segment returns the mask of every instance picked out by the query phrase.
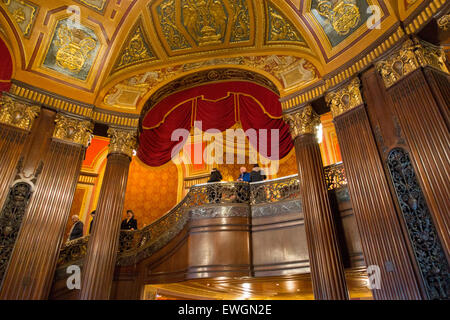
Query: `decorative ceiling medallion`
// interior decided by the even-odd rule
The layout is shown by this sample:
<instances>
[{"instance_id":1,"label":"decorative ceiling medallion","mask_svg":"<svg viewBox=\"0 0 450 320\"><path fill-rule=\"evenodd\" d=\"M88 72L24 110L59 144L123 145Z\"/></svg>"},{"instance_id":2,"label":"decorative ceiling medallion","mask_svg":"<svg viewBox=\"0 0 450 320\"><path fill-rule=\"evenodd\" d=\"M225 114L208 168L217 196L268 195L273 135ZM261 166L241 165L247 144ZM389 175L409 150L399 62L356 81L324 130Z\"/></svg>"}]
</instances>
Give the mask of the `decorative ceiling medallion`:
<instances>
[{"instance_id":1,"label":"decorative ceiling medallion","mask_svg":"<svg viewBox=\"0 0 450 320\"><path fill-rule=\"evenodd\" d=\"M311 8L310 10L314 17L322 28L328 39L333 47L337 46L367 21L370 16L369 4L367 0L311 0Z\"/></svg>"},{"instance_id":2,"label":"decorative ceiling medallion","mask_svg":"<svg viewBox=\"0 0 450 320\"><path fill-rule=\"evenodd\" d=\"M29 37L36 17L40 7L28 1L23 0L19 1L15 0L2 0L1 4L6 7L8 12L10 16L15 22L18 26L22 32L25 37Z\"/></svg>"},{"instance_id":3,"label":"decorative ceiling medallion","mask_svg":"<svg viewBox=\"0 0 450 320\"><path fill-rule=\"evenodd\" d=\"M70 19L65 19L58 22L54 35L43 64L46 67L68 76L82 80L86 80L97 55L100 46L94 31L82 25L76 24Z\"/></svg>"},{"instance_id":4,"label":"decorative ceiling medallion","mask_svg":"<svg viewBox=\"0 0 450 320\"><path fill-rule=\"evenodd\" d=\"M106 7L107 1L108 0L74 0L74 1L82 4L100 13L103 13Z\"/></svg>"},{"instance_id":5,"label":"decorative ceiling medallion","mask_svg":"<svg viewBox=\"0 0 450 320\"><path fill-rule=\"evenodd\" d=\"M299 42L305 44L305 42L291 22L277 9L270 3L266 3L266 13L267 29L266 40L268 43L291 42Z\"/></svg>"},{"instance_id":6,"label":"decorative ceiling medallion","mask_svg":"<svg viewBox=\"0 0 450 320\"><path fill-rule=\"evenodd\" d=\"M179 50L192 48L185 37L180 31L177 26L176 17L176 13L175 0L163 0L157 7L157 12L160 23L162 30L163 35L169 46L171 50Z\"/></svg>"},{"instance_id":7,"label":"decorative ceiling medallion","mask_svg":"<svg viewBox=\"0 0 450 320\"><path fill-rule=\"evenodd\" d=\"M228 14L222 0L181 0L182 13L182 17L181 17L183 24L190 35L200 47L204 46L222 44L224 41L228 19Z\"/></svg>"},{"instance_id":8,"label":"decorative ceiling medallion","mask_svg":"<svg viewBox=\"0 0 450 320\"><path fill-rule=\"evenodd\" d=\"M250 17L249 8L246 0L228 0L231 6L233 11L232 26L232 32L230 42L237 42L246 41L250 40Z\"/></svg>"},{"instance_id":9,"label":"decorative ceiling medallion","mask_svg":"<svg viewBox=\"0 0 450 320\"><path fill-rule=\"evenodd\" d=\"M148 61L154 60L156 57L152 50L150 45L141 20L139 20L135 27L132 30L129 37L125 42L124 46L121 50L113 71L114 72L129 66Z\"/></svg>"}]
</instances>

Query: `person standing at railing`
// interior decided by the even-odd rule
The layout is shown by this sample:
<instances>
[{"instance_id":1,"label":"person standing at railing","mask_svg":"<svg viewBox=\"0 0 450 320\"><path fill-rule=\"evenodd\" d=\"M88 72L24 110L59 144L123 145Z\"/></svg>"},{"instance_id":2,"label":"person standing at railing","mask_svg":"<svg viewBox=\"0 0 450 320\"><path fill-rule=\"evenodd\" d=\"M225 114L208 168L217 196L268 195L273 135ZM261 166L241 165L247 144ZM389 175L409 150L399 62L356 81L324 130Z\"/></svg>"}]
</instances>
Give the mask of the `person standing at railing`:
<instances>
[{"instance_id":1,"label":"person standing at railing","mask_svg":"<svg viewBox=\"0 0 450 320\"><path fill-rule=\"evenodd\" d=\"M67 240L68 241L74 240L79 238L83 237L83 230L84 226L82 222L80 221L78 216L76 215L75 215L71 217L73 224L71 229L69 233L69 236Z\"/></svg>"},{"instance_id":2,"label":"person standing at railing","mask_svg":"<svg viewBox=\"0 0 450 320\"><path fill-rule=\"evenodd\" d=\"M90 223L89 229L89 233L90 235L93 230L93 225L96 213L96 210L95 210L91 212L92 219Z\"/></svg>"},{"instance_id":3,"label":"person standing at railing","mask_svg":"<svg viewBox=\"0 0 450 320\"><path fill-rule=\"evenodd\" d=\"M240 170L240 175L238 179L236 180L239 182L250 182L250 173L247 172L247 168L245 167L241 167Z\"/></svg>"},{"instance_id":4,"label":"person standing at railing","mask_svg":"<svg viewBox=\"0 0 450 320\"><path fill-rule=\"evenodd\" d=\"M250 182L259 182L263 181L267 178L263 171L259 166L258 164L255 164L253 169L251 173L250 174Z\"/></svg>"},{"instance_id":5,"label":"person standing at railing","mask_svg":"<svg viewBox=\"0 0 450 320\"><path fill-rule=\"evenodd\" d=\"M222 193L219 191L216 192L215 188L212 186L207 188L208 190L208 197L209 203L219 203L222 197ZM214 183L221 182L223 178L221 173L220 172L217 168L213 168L211 172L210 178L207 183Z\"/></svg>"},{"instance_id":6,"label":"person standing at railing","mask_svg":"<svg viewBox=\"0 0 450 320\"><path fill-rule=\"evenodd\" d=\"M124 230L133 231L138 229L137 225L137 221L134 216L134 212L131 210L127 210L127 218L122 221L121 226L121 230Z\"/></svg>"}]
</instances>

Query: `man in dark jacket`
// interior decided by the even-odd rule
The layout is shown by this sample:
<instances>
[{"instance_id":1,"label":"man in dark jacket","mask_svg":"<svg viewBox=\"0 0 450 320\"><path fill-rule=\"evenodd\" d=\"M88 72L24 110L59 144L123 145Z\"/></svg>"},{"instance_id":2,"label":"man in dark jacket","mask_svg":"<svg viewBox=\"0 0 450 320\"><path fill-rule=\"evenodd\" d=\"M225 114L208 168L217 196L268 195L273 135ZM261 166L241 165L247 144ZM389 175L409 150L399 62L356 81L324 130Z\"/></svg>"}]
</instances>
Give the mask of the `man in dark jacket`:
<instances>
[{"instance_id":1,"label":"man in dark jacket","mask_svg":"<svg viewBox=\"0 0 450 320\"><path fill-rule=\"evenodd\" d=\"M267 178L266 176L260 167L256 164L250 174L250 182L258 182L263 181Z\"/></svg>"},{"instance_id":2,"label":"man in dark jacket","mask_svg":"<svg viewBox=\"0 0 450 320\"><path fill-rule=\"evenodd\" d=\"M96 213L96 210L93 210L95 211L91 212L92 219L90 223L89 230L89 234L91 234L93 230L93 225Z\"/></svg>"},{"instance_id":3,"label":"man in dark jacket","mask_svg":"<svg viewBox=\"0 0 450 320\"><path fill-rule=\"evenodd\" d=\"M84 226L82 222L80 221L78 216L76 215L75 214L72 218L73 225L70 231L68 240L70 241L73 240L83 237L83 228Z\"/></svg>"}]
</instances>

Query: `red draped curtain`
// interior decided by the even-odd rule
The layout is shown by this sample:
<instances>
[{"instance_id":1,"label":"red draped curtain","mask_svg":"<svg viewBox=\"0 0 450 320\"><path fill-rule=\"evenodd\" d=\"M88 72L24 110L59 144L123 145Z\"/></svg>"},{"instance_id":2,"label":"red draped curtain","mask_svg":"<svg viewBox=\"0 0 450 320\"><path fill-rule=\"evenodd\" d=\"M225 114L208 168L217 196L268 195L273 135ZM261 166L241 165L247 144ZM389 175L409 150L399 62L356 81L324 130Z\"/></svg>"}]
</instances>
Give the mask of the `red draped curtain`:
<instances>
[{"instance_id":1,"label":"red draped curtain","mask_svg":"<svg viewBox=\"0 0 450 320\"><path fill-rule=\"evenodd\" d=\"M258 137L257 141L250 141L259 153L265 157L274 160L278 160L285 157L293 148L293 144L288 125L283 121L281 106L278 95L266 88L250 82L225 82L204 85L176 93L164 99L152 108L145 116L143 120L138 155L141 160L148 165L154 167L163 165L171 160L173 154L181 149L195 123L201 121L202 131L216 129L223 132L240 122L244 131L254 129ZM271 130L279 130L278 139L272 140ZM272 146L279 149L278 155L272 151Z\"/></svg>"},{"instance_id":2,"label":"red draped curtain","mask_svg":"<svg viewBox=\"0 0 450 320\"><path fill-rule=\"evenodd\" d=\"M11 56L8 48L2 39L0 37L0 97L2 91L9 91L11 84L10 80L11 80L12 75L13 67Z\"/></svg>"}]
</instances>

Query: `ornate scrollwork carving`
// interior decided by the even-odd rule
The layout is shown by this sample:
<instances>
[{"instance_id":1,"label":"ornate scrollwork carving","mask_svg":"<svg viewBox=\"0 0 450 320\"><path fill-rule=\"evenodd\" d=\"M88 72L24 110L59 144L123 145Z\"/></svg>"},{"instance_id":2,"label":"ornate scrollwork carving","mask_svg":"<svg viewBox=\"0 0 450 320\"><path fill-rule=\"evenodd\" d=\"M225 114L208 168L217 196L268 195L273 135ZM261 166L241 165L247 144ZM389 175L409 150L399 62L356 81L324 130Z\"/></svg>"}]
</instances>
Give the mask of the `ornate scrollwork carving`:
<instances>
[{"instance_id":1,"label":"ornate scrollwork carving","mask_svg":"<svg viewBox=\"0 0 450 320\"><path fill-rule=\"evenodd\" d=\"M398 200L414 251L425 285L428 295L430 299L450 299L450 269L443 249L426 202L420 186L417 180L415 172L408 154L402 149L398 148L391 151L388 157L387 163Z\"/></svg>"},{"instance_id":2,"label":"ornate scrollwork carving","mask_svg":"<svg viewBox=\"0 0 450 320\"><path fill-rule=\"evenodd\" d=\"M268 30L267 41L288 41L305 42L298 33L294 26L274 7L272 5L268 5L267 8Z\"/></svg>"},{"instance_id":3,"label":"ornate scrollwork carving","mask_svg":"<svg viewBox=\"0 0 450 320\"><path fill-rule=\"evenodd\" d=\"M284 118L290 127L291 133L293 140L299 136L306 134L315 134L318 126L320 125L320 116L313 110L312 106L308 105L303 108L299 111L295 113L285 115Z\"/></svg>"},{"instance_id":4,"label":"ornate scrollwork carving","mask_svg":"<svg viewBox=\"0 0 450 320\"><path fill-rule=\"evenodd\" d=\"M89 239L89 235L81 238L66 242L60 252L60 254L57 262L58 266L64 266L71 265L80 260L84 258L87 252L87 248Z\"/></svg>"},{"instance_id":5,"label":"ornate scrollwork carving","mask_svg":"<svg viewBox=\"0 0 450 320\"><path fill-rule=\"evenodd\" d=\"M40 107L36 106L30 106L16 101L9 97L4 96L0 98L0 123L10 125L27 131L31 130L34 119L38 116L40 111Z\"/></svg>"},{"instance_id":6,"label":"ornate scrollwork carving","mask_svg":"<svg viewBox=\"0 0 450 320\"><path fill-rule=\"evenodd\" d=\"M327 188L329 191L342 188L347 187L347 178L346 180L344 165L341 163L333 165L324 168L325 180L326 180Z\"/></svg>"},{"instance_id":7,"label":"ornate scrollwork carving","mask_svg":"<svg viewBox=\"0 0 450 320\"><path fill-rule=\"evenodd\" d=\"M361 95L360 88L360 79L356 78L343 88L335 92L331 92L326 95L326 101L330 107L333 117L336 117L364 103Z\"/></svg>"},{"instance_id":8,"label":"ornate scrollwork carving","mask_svg":"<svg viewBox=\"0 0 450 320\"><path fill-rule=\"evenodd\" d=\"M347 35L351 29L357 26L361 18L359 10L355 0L339 0L335 1L323 0L318 3L317 9L319 14L327 18L329 22L338 35Z\"/></svg>"},{"instance_id":9,"label":"ornate scrollwork carving","mask_svg":"<svg viewBox=\"0 0 450 320\"><path fill-rule=\"evenodd\" d=\"M254 205L272 203L288 200L298 199L300 196L300 183L297 174L292 176L287 177L280 179L276 179L271 181L251 184L251 189L250 204Z\"/></svg>"},{"instance_id":10,"label":"ornate scrollwork carving","mask_svg":"<svg viewBox=\"0 0 450 320\"><path fill-rule=\"evenodd\" d=\"M402 45L401 49L396 52L386 59L376 63L376 67L382 78L386 87L390 87L396 83L402 78L408 74L421 67L429 66L445 72L448 72L445 62L445 54L442 49L422 41L416 40L408 40Z\"/></svg>"},{"instance_id":11,"label":"ornate scrollwork carving","mask_svg":"<svg viewBox=\"0 0 450 320\"><path fill-rule=\"evenodd\" d=\"M450 14L446 14L437 20L438 27L445 31L448 31L446 30L450 29Z\"/></svg>"},{"instance_id":12,"label":"ornate scrollwork carving","mask_svg":"<svg viewBox=\"0 0 450 320\"><path fill-rule=\"evenodd\" d=\"M108 135L110 138L109 153L121 153L126 155L131 158L136 147L136 131L125 130L121 129L113 128L108 129Z\"/></svg>"},{"instance_id":13,"label":"ornate scrollwork carving","mask_svg":"<svg viewBox=\"0 0 450 320\"><path fill-rule=\"evenodd\" d=\"M56 122L53 138L81 145L87 147L91 141L93 129L93 123L87 120L81 120L65 116L61 114L57 114L55 122Z\"/></svg>"}]
</instances>

